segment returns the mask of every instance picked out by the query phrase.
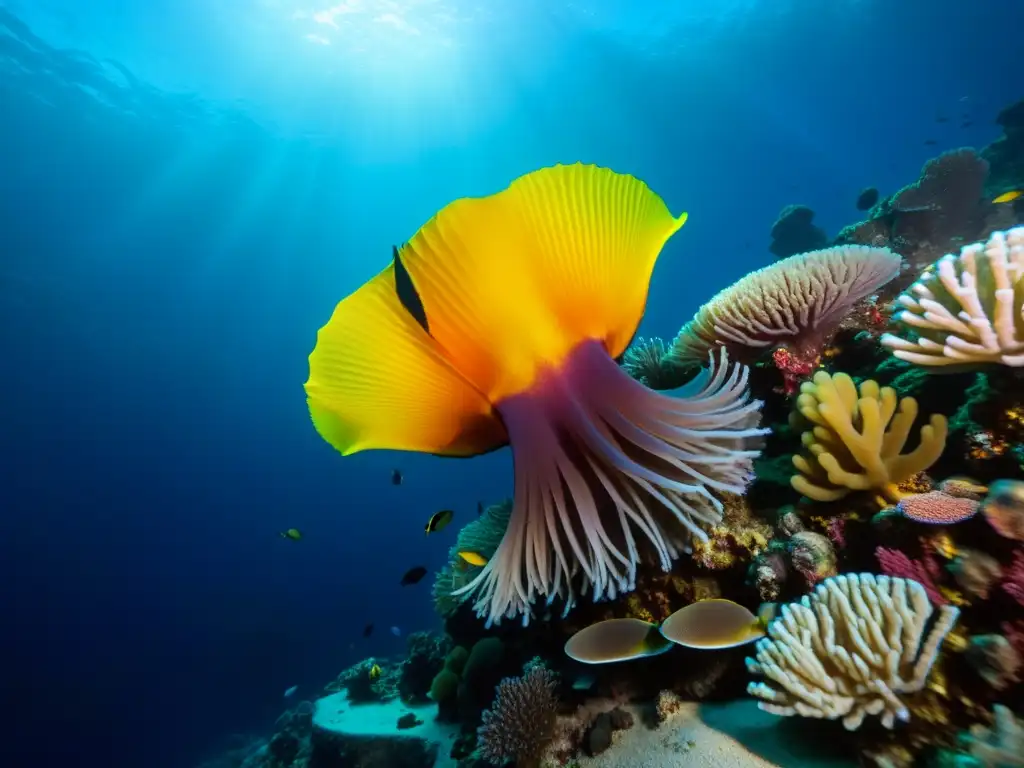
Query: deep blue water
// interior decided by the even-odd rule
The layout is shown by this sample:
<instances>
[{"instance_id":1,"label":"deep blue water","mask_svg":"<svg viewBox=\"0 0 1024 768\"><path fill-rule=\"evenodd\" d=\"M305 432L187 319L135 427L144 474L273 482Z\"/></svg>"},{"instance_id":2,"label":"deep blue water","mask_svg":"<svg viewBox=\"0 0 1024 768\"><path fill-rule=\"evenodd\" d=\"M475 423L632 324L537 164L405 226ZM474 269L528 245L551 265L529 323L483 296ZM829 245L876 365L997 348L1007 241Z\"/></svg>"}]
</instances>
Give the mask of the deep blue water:
<instances>
[{"instance_id":1,"label":"deep blue water","mask_svg":"<svg viewBox=\"0 0 1024 768\"><path fill-rule=\"evenodd\" d=\"M321 6L290 0L0 1L0 440L1 652L6 737L0 740L0 765L189 768L234 731L257 731L274 721L290 684L312 692L358 657L398 652L405 643L386 632L393 623L406 632L437 626L429 600L430 579L402 590L398 578L412 564L440 567L458 526L426 541L421 528L431 511L452 506L462 523L511 490L506 452L466 461L373 452L342 459L316 435L307 418L302 387L315 334L337 301L386 264L391 248L455 197L497 191L518 174L557 162L591 161L640 176L690 221L661 257L641 333L671 336L701 302L746 272L770 262L767 233L781 206L809 203L830 235L857 217L853 199L868 184L888 192L915 178L923 161L945 148L989 143L996 135L995 112L1024 94L1015 30L1024 22L1020 0L713 0L636 4L618 0L569 4L526 0L487 12L488 3L368 0ZM306 532L297 544L276 536L289 526ZM394 466L406 473L401 488L388 482ZM359 636L368 620L379 627L371 641Z\"/></svg>"}]
</instances>

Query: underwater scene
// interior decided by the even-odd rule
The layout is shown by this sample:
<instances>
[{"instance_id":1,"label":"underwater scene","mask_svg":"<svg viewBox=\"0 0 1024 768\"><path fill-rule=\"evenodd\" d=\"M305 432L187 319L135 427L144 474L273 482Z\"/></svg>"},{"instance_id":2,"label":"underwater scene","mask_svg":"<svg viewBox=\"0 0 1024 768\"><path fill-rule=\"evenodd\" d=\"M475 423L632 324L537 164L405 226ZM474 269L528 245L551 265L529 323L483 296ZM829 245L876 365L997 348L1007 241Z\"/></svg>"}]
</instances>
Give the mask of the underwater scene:
<instances>
[{"instance_id":1,"label":"underwater scene","mask_svg":"<svg viewBox=\"0 0 1024 768\"><path fill-rule=\"evenodd\" d=\"M699 2L412 0L0 0L0 322L4 365L0 547L5 768L844 768L1007 768L1024 765L1024 68L1021 0L703 0Z\"/></svg>"}]
</instances>

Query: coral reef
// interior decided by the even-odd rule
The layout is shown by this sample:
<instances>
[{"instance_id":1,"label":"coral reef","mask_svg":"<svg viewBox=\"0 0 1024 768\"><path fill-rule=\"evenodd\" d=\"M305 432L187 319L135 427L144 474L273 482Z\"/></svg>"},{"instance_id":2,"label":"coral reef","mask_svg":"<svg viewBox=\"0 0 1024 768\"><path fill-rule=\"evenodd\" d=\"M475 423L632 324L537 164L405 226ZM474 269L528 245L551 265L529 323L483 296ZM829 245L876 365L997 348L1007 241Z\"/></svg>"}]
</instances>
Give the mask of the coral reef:
<instances>
[{"instance_id":1,"label":"coral reef","mask_svg":"<svg viewBox=\"0 0 1024 768\"><path fill-rule=\"evenodd\" d=\"M579 551L564 537L565 568L536 545L519 575L501 588L518 595L549 578L544 600L528 600L530 622L489 623L493 594L480 588L487 567L469 564L459 551L494 561L507 534L530 549L530 528L514 526L512 501L491 506L462 530L434 584L434 603L445 634L412 633L403 658L371 657L342 672L316 706L339 715L335 730L347 738L367 712L387 711L369 742L329 740L312 722L310 703L284 714L271 736L249 743L232 758L246 768L333 768L339 758L408 756L419 766L443 748L460 768L505 764L555 766L632 764L625 751L641 733L673 741L673 760L694 746L676 732L697 708L737 701L785 716L765 721L788 739L819 731L865 764L888 768L1021 765L1024 700L1024 363L1024 261L1024 199L993 206L995 194L1024 187L1024 101L999 114L1004 136L982 151L956 150L925 162L920 178L877 202L829 246L810 209L797 205L784 211L772 232L772 252L785 258L735 283L703 306L672 342L640 337L620 356L614 386L701 390L692 406L713 416L742 390L745 413L731 425L757 432L742 440L743 471L724 484L686 475L687 489L669 502L704 505L673 512L674 527L661 529L664 488L640 482L622 487L605 469L576 483L617 489L598 500L602 520L624 519L592 535L571 526ZM703 651L677 646L661 655L636 654L631 661L586 665L565 650L571 636L606 619L633 618L657 627L681 608L705 599L729 600L752 613L767 636L745 649ZM546 514L558 525L578 512L552 483ZM708 468L733 461L728 445L699 446ZM746 366L700 371L710 355L724 352ZM793 722L799 717L835 720L810 729ZM595 559L601 550L611 559L604 574ZM633 450L628 433L608 437ZM633 716L656 728L628 727Z\"/></svg>"}]
</instances>

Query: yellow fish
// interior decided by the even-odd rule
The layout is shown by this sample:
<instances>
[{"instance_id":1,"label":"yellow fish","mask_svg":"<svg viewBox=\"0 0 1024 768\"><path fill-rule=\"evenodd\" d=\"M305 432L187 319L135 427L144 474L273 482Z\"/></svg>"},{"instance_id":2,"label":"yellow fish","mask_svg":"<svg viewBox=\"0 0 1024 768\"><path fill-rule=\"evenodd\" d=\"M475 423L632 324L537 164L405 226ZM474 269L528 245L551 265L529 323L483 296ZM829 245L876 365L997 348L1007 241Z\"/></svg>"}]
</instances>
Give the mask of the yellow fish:
<instances>
[{"instance_id":1,"label":"yellow fish","mask_svg":"<svg viewBox=\"0 0 1024 768\"><path fill-rule=\"evenodd\" d=\"M488 560L476 552L468 551L459 551L457 555L468 564L481 567L487 564Z\"/></svg>"},{"instance_id":2,"label":"yellow fish","mask_svg":"<svg viewBox=\"0 0 1024 768\"><path fill-rule=\"evenodd\" d=\"M368 676L371 681L377 680L381 675L381 668L376 663L371 666L369 670Z\"/></svg>"},{"instance_id":3,"label":"yellow fish","mask_svg":"<svg viewBox=\"0 0 1024 768\"><path fill-rule=\"evenodd\" d=\"M637 178L592 165L574 164L540 169L514 180L507 188L489 196L456 200L440 210L398 249L382 271L340 302L317 335L305 388L311 421L320 435L343 455L376 448L469 458L510 445L514 468L514 505L498 557L460 590L489 623L531 614L534 601L561 596L569 605L584 583L594 600L617 595L635 580L640 553L650 550L666 569L682 550L674 543L689 536L706 516L694 513L694 495L680 478L696 478L722 492L743 493L760 437L759 404L748 396L746 371L717 352L706 371L673 395L656 392L633 380L616 362L634 337L645 309L652 272L665 243L686 223L686 214L674 215L659 196Z\"/></svg>"},{"instance_id":4,"label":"yellow fish","mask_svg":"<svg viewBox=\"0 0 1024 768\"><path fill-rule=\"evenodd\" d=\"M443 530L452 520L455 513L451 510L442 510L431 516L425 527L425 534L435 533Z\"/></svg>"},{"instance_id":5,"label":"yellow fish","mask_svg":"<svg viewBox=\"0 0 1024 768\"><path fill-rule=\"evenodd\" d=\"M992 202L997 204L1011 202L1019 198L1024 195L1024 191L1020 190L1012 190L1001 194L992 200Z\"/></svg>"},{"instance_id":6,"label":"yellow fish","mask_svg":"<svg viewBox=\"0 0 1024 768\"><path fill-rule=\"evenodd\" d=\"M279 533L279 536L282 538L298 541L302 539L302 534L299 530L294 528L291 528L286 530Z\"/></svg>"},{"instance_id":7,"label":"yellow fish","mask_svg":"<svg viewBox=\"0 0 1024 768\"><path fill-rule=\"evenodd\" d=\"M756 615L744 607L730 600L715 598L695 602L673 613L661 624L660 631L665 638L677 644L696 649L719 649L735 647L755 641L765 636L767 627L774 615L774 604L764 604Z\"/></svg>"}]
</instances>

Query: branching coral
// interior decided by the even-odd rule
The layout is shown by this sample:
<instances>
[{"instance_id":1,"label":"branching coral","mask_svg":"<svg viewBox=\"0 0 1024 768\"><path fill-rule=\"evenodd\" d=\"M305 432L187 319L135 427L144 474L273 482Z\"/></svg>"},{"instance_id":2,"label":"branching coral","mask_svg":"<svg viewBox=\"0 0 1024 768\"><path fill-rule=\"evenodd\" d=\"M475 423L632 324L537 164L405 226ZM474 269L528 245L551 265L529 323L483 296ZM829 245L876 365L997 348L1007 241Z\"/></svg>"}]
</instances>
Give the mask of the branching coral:
<instances>
[{"instance_id":1,"label":"branching coral","mask_svg":"<svg viewBox=\"0 0 1024 768\"><path fill-rule=\"evenodd\" d=\"M511 762L523 768L533 768L538 765L546 747L554 735L557 715L556 677L551 671L539 665L533 665L519 678L504 678L498 687L496 698L491 708L483 714L482 724L478 731L479 749L482 757L496 766Z\"/></svg>"},{"instance_id":2,"label":"branching coral","mask_svg":"<svg viewBox=\"0 0 1024 768\"><path fill-rule=\"evenodd\" d=\"M911 712L900 696L923 690L943 639L957 621L958 609L943 605L927 636L924 631L934 610L922 586L910 580L865 574L849 574L828 579L800 602L783 607L780 616L768 626L768 637L757 643L756 659L746 659L749 672L766 677L768 682L750 683L747 691L760 700L759 707L773 714L842 720L848 731L859 728L866 716L879 716L884 727L891 728L897 720L907 721Z\"/></svg>"},{"instance_id":3,"label":"branching coral","mask_svg":"<svg viewBox=\"0 0 1024 768\"><path fill-rule=\"evenodd\" d=\"M889 250L862 246L843 246L792 256L748 275L719 293L701 308L677 335L668 358L680 363L705 360L710 348L723 345L741 359L773 346L785 344L788 348L775 358L780 367L809 373L823 348L842 320L858 302L876 291L896 275L900 266L900 256Z\"/></svg>"},{"instance_id":4,"label":"branching coral","mask_svg":"<svg viewBox=\"0 0 1024 768\"><path fill-rule=\"evenodd\" d=\"M790 421L793 427L802 431L803 453L792 457L797 473L790 480L795 490L816 501L833 501L853 491L873 490L894 501L898 501L902 495L897 485L932 465L940 457L945 445L947 430L946 418L933 414L928 425L922 427L920 444L911 452L901 454L919 410L916 401L909 397L898 400L895 390L888 387L880 388L874 380L863 381L858 389L851 378L842 372L832 375L820 370L811 381L803 384Z\"/></svg>"},{"instance_id":5,"label":"branching coral","mask_svg":"<svg viewBox=\"0 0 1024 768\"><path fill-rule=\"evenodd\" d=\"M903 309L895 319L914 332L910 339L886 333L881 340L898 358L921 365L934 366L997 364L1015 367L1024 366L1024 227L1017 227L1005 232L994 232L986 243L977 243L963 247L959 255L947 254L926 271L898 300Z\"/></svg>"}]
</instances>

